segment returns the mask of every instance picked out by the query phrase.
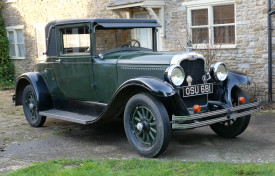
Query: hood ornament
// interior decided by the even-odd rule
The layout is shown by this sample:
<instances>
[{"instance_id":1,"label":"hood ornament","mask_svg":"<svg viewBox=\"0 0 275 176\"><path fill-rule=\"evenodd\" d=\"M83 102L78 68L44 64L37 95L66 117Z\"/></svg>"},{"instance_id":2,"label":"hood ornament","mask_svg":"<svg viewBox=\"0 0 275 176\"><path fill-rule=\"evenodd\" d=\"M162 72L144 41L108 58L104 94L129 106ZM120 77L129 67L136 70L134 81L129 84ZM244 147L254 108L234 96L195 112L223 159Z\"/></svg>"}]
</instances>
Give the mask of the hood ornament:
<instances>
[{"instance_id":1,"label":"hood ornament","mask_svg":"<svg viewBox=\"0 0 275 176\"><path fill-rule=\"evenodd\" d=\"M206 84L207 82L207 76L205 75L203 75L202 78L203 83Z\"/></svg>"},{"instance_id":2,"label":"hood ornament","mask_svg":"<svg viewBox=\"0 0 275 176\"><path fill-rule=\"evenodd\" d=\"M193 80L191 76L189 75L188 75L186 80L188 84L188 86L191 86L192 80Z\"/></svg>"},{"instance_id":3,"label":"hood ornament","mask_svg":"<svg viewBox=\"0 0 275 176\"><path fill-rule=\"evenodd\" d=\"M188 52L191 52L193 48L192 45L192 41L190 40L188 40L186 49L187 49Z\"/></svg>"}]
</instances>

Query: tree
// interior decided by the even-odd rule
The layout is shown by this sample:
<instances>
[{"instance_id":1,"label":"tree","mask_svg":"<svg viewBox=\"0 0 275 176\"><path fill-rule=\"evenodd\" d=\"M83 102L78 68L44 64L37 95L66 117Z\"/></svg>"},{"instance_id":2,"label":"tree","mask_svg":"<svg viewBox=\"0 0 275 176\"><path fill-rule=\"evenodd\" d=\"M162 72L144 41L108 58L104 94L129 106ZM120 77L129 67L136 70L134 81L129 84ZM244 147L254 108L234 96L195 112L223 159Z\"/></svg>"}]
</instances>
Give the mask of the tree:
<instances>
[{"instance_id":1,"label":"tree","mask_svg":"<svg viewBox=\"0 0 275 176\"><path fill-rule=\"evenodd\" d=\"M14 66L12 61L9 55L9 41L7 37L7 33L4 25L4 21L2 15L3 2L1 0L0 2L0 88L2 88L11 87L14 83Z\"/></svg>"}]
</instances>

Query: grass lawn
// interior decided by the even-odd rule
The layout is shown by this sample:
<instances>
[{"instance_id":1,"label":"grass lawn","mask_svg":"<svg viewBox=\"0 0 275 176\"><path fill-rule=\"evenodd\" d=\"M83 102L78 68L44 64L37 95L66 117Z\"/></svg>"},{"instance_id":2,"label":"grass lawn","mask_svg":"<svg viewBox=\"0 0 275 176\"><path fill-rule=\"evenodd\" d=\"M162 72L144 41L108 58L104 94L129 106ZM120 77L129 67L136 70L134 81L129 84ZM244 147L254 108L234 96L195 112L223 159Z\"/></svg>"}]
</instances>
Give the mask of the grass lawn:
<instances>
[{"instance_id":1,"label":"grass lawn","mask_svg":"<svg viewBox=\"0 0 275 176\"><path fill-rule=\"evenodd\" d=\"M6 174L9 175L21 175L32 176L55 175L66 176L73 175L82 176L93 175L91 176L100 175L148 175L153 176L158 175L162 175L166 176L171 175L186 175L219 176L223 176L238 175L242 176L275 175L275 163L263 164L254 164L248 163L240 164L217 162L192 162L170 161L148 160L141 160L137 159L127 160L112 160L108 159L106 160L60 160L37 163L29 168L22 169Z\"/></svg>"}]
</instances>

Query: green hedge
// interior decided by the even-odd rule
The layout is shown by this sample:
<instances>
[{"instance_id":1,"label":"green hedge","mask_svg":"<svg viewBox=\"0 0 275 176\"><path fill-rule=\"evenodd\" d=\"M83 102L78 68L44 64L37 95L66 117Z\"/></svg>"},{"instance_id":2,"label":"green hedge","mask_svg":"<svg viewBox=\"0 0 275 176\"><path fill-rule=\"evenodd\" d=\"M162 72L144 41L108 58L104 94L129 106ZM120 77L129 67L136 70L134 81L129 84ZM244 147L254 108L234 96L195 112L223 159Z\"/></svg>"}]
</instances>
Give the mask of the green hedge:
<instances>
[{"instance_id":1,"label":"green hedge","mask_svg":"<svg viewBox=\"0 0 275 176\"><path fill-rule=\"evenodd\" d=\"M0 2L0 89L12 87L13 86L15 81L14 74L14 66L12 61L9 55L9 42L7 37L7 33L4 25L4 21L2 15L2 9L3 5L1 1Z\"/></svg>"}]
</instances>

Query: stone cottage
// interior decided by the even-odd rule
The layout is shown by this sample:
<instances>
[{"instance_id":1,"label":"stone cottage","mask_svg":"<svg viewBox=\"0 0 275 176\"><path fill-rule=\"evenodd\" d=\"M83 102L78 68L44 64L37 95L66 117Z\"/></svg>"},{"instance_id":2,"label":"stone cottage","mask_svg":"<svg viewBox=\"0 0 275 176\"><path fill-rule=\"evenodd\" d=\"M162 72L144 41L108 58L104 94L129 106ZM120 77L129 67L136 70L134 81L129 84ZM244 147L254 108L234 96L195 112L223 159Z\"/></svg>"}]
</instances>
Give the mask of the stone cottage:
<instances>
[{"instance_id":1,"label":"stone cottage","mask_svg":"<svg viewBox=\"0 0 275 176\"><path fill-rule=\"evenodd\" d=\"M16 68L16 76L24 72L32 71L35 63L45 60L43 53L45 50L45 33L44 28L47 22L58 19L75 18L150 18L155 19L163 26L159 30L158 38L159 50L167 50L180 51L185 50L186 44L189 40L192 41L194 49L207 56L210 61L221 61L225 62L228 68L245 73L250 76L252 81L249 89L250 97L259 97L267 102L268 75L267 70L268 66L267 41L267 6L268 0L4 0L3 16L4 18L8 37L10 41L11 54ZM143 42L147 42L145 38ZM275 96L275 88L273 92Z\"/></svg>"}]
</instances>

